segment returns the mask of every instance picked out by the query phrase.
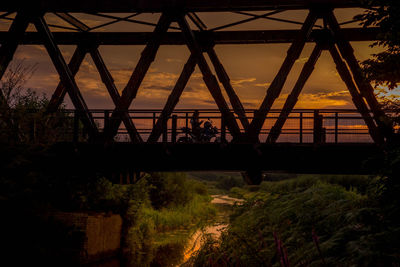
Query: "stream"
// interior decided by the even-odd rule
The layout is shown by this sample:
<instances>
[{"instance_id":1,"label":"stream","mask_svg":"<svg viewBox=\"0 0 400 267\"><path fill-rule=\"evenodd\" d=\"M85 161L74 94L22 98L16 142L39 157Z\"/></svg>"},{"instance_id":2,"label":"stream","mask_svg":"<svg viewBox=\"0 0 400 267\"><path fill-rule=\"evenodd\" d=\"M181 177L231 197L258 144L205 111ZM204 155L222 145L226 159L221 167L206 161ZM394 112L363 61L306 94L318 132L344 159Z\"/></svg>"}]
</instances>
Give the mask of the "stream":
<instances>
[{"instance_id":1,"label":"stream","mask_svg":"<svg viewBox=\"0 0 400 267\"><path fill-rule=\"evenodd\" d=\"M230 213L235 202L240 202L243 200L232 198L226 195L211 195L212 199L211 203L217 207L217 214L213 221L208 223L201 228L197 228L189 230L181 230L173 231L160 235L158 239L155 243L162 244L158 248L155 256L150 265L151 267L160 266L167 266L176 267L180 266L190 259L200 248L204 239L205 235L211 235L217 239L220 237L222 231L228 226Z\"/></svg>"},{"instance_id":2,"label":"stream","mask_svg":"<svg viewBox=\"0 0 400 267\"><path fill-rule=\"evenodd\" d=\"M213 236L213 238L218 239L220 236L222 231L228 226L229 222L229 216L232 207L235 203L239 203L244 200L234 198L224 195L212 195L211 197L213 198L211 202L213 204L217 207L217 215L215 219L212 224L208 225L201 229L198 229L195 233L191 235L185 247L184 256L183 261L179 264L175 266L179 266L187 261L193 255L199 250L202 244L203 238L205 235L209 234Z\"/></svg>"},{"instance_id":3,"label":"stream","mask_svg":"<svg viewBox=\"0 0 400 267\"><path fill-rule=\"evenodd\" d=\"M105 267L117 267L121 266L128 267L138 266L165 267L175 267L180 266L189 260L200 248L204 239L205 235L211 234L216 239L220 237L221 233L229 224L229 216L236 201L238 204L244 200L232 198L226 195L211 195L212 199L211 203L215 205L217 209L217 214L213 221L206 224L201 228L197 228L186 230L177 230L159 234L153 243L154 247L150 249L148 253L144 253L136 256L132 259L126 260L115 259L96 266Z\"/></svg>"}]
</instances>

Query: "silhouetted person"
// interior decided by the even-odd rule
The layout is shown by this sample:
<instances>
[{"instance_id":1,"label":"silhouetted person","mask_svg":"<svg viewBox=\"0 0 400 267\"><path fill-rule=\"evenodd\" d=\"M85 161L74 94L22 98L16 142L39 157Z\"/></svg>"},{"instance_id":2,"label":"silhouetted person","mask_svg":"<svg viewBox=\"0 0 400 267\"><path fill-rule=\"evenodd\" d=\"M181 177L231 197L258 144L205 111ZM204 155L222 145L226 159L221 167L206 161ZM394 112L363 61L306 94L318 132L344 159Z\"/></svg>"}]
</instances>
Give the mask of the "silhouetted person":
<instances>
[{"instance_id":1,"label":"silhouetted person","mask_svg":"<svg viewBox=\"0 0 400 267\"><path fill-rule=\"evenodd\" d=\"M199 111L197 110L195 110L190 121L192 129L192 133L196 138L200 137L201 129L201 125L203 121L199 121Z\"/></svg>"}]
</instances>

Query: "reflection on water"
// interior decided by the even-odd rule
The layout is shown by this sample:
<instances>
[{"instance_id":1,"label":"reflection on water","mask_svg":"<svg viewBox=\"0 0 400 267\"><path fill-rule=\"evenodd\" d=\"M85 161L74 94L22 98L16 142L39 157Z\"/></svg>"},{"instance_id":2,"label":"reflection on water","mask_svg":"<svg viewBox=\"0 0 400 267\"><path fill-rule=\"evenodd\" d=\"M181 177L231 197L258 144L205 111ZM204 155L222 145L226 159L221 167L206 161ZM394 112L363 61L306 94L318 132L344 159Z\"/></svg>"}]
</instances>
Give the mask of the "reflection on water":
<instances>
[{"instance_id":1,"label":"reflection on water","mask_svg":"<svg viewBox=\"0 0 400 267\"><path fill-rule=\"evenodd\" d=\"M200 249L203 238L206 234L210 234L217 238L221 235L221 232L228 226L229 215L232 205L236 203L240 204L242 200L223 195L213 195L212 203L216 205L218 212L216 218L200 229L182 230L177 230L159 234L151 247L146 248L145 252L139 253L132 255L128 258L120 259L116 259L109 261L94 265L101 267L117 267L121 266L128 267L140 266L161 267L172 267L179 266L185 262Z\"/></svg>"},{"instance_id":2,"label":"reflection on water","mask_svg":"<svg viewBox=\"0 0 400 267\"><path fill-rule=\"evenodd\" d=\"M222 231L226 228L228 224L218 224L216 225L208 226L195 232L189 239L185 248L183 261L179 263L183 263L187 261L188 261L190 257L194 255L200 248L202 244L203 238L206 234L210 234L217 238L221 235L221 231Z\"/></svg>"},{"instance_id":3,"label":"reflection on water","mask_svg":"<svg viewBox=\"0 0 400 267\"><path fill-rule=\"evenodd\" d=\"M241 204L239 203L243 203L244 200L242 199L233 198L225 195L212 195L212 199L213 198L211 202L213 204L219 204L234 205L236 203Z\"/></svg>"},{"instance_id":4,"label":"reflection on water","mask_svg":"<svg viewBox=\"0 0 400 267\"><path fill-rule=\"evenodd\" d=\"M203 238L206 235L212 235L216 239L220 238L221 233L228 225L229 214L232 206L236 203L240 204L244 200L234 198L224 195L213 195L211 203L216 205L218 211L216 219L209 225L203 228L198 230L188 239L187 244L185 248L183 262L180 263L184 263L199 250L202 244Z\"/></svg>"}]
</instances>

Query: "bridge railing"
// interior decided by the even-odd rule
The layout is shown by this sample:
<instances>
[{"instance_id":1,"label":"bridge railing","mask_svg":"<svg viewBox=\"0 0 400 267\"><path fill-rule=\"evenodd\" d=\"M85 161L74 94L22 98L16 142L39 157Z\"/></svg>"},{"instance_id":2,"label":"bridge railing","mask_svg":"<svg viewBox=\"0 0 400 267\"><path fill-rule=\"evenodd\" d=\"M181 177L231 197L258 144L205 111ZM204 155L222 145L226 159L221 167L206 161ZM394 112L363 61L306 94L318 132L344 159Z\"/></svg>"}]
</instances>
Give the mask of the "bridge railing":
<instances>
[{"instance_id":1,"label":"bridge railing","mask_svg":"<svg viewBox=\"0 0 400 267\"><path fill-rule=\"evenodd\" d=\"M296 109L288 116L276 142L303 143L369 143L373 142L368 129L362 117L356 110L332 109L322 109L318 110L310 109ZM190 141L191 137L190 132L186 131L192 127L191 121L195 110L191 109L180 109L173 112L162 129L158 142L171 142ZM79 114L74 110L63 110L62 113L56 113L50 116L57 116L61 122L55 125L62 125L62 130L57 132L57 139L61 141L73 141L75 142L87 140L87 134L83 126L79 120ZM146 110L129 110L129 115L136 128L144 141L147 141L161 113L161 110ZM208 121L217 129L217 133L211 142L230 141L232 138L222 119L219 111L212 109L198 109L198 119L204 126L204 122ZM281 110L271 110L266 119L259 136L260 142L265 142L280 114ZM91 112L100 132L104 131L105 126L107 119L112 114L112 110L91 110ZM116 141L123 142L130 142L128 132L122 123L114 140ZM29 125L32 125L31 136L34 138L42 133L38 130L34 121ZM249 122L253 120L255 110L246 110L246 116ZM245 131L237 115L236 120L243 134Z\"/></svg>"},{"instance_id":2,"label":"bridge railing","mask_svg":"<svg viewBox=\"0 0 400 267\"><path fill-rule=\"evenodd\" d=\"M334 110L323 109L319 110L309 109L299 109L293 111L286 119L285 123L276 142L305 143L366 143L373 142L368 130L361 115L355 110L349 110L340 109ZM182 109L174 111L168 119L166 124L158 141L161 142L178 142L184 140L190 140L190 132L183 130L191 127L191 121L195 110L191 109ZM136 127L143 140L147 141L161 113L161 110L146 110L130 110L129 115ZM200 122L204 122L208 121L217 128L218 132L215 137L211 141L231 140L232 138L222 119L219 111L211 109L198 109ZM279 117L281 110L271 110L266 119L259 136L261 142L265 142L274 124ZM76 122L69 123L72 127L69 132L70 135L73 140L83 140L85 135L84 129L77 121L77 114L74 115L75 111L69 110L65 110L71 120ZM100 132L104 130L105 120L112 112L112 110L91 110L94 118L99 128ZM127 131L122 123L114 140L124 142L129 141L129 136ZM250 123L254 117L254 110L248 110L245 112ZM237 123L240 127L242 132L245 132L238 117L236 116Z\"/></svg>"}]
</instances>

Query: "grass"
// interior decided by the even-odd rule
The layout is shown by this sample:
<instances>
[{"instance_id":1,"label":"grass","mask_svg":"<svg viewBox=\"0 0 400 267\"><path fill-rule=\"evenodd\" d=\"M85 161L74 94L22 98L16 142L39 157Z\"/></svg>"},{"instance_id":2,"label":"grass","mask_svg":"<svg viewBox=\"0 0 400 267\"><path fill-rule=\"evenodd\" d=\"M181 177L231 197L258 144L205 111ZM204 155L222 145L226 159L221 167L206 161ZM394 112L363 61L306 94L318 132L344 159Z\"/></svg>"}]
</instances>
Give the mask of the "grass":
<instances>
[{"instance_id":1,"label":"grass","mask_svg":"<svg viewBox=\"0 0 400 267\"><path fill-rule=\"evenodd\" d=\"M265 181L260 185L260 190L269 192L274 193L279 193L290 192L312 186L320 182L324 182L330 184L339 185L343 187L347 190L355 190L361 194L365 194L371 181L374 178L366 175L329 175L301 174L296 176L296 178L282 181L275 182L271 182Z\"/></svg>"},{"instance_id":2,"label":"grass","mask_svg":"<svg viewBox=\"0 0 400 267\"><path fill-rule=\"evenodd\" d=\"M287 178L291 176L285 176L285 179L278 179L271 181L264 181L258 186L253 186L233 187L229 192L229 196L244 199L250 199L258 192L268 192L274 194L292 193L315 185L322 182L333 185L338 185L349 191L354 191L363 195L366 194L374 178L366 175L331 175L300 174L292 176L294 178Z\"/></svg>"},{"instance_id":3,"label":"grass","mask_svg":"<svg viewBox=\"0 0 400 267\"><path fill-rule=\"evenodd\" d=\"M188 178L199 181L206 185L209 195L223 195L228 194L230 188L228 184L222 183L228 179L233 179L239 186L243 182L243 178L240 172L203 172L197 171L199 172L188 172L187 175Z\"/></svg>"},{"instance_id":4,"label":"grass","mask_svg":"<svg viewBox=\"0 0 400 267\"><path fill-rule=\"evenodd\" d=\"M157 209L151 206L148 202L143 204L135 214L135 222L130 228L128 232L127 244L130 252L130 257L133 261L133 266L149 266L154 262L158 267L157 262L161 261L164 266L174 266L180 262L187 241L191 233L202 225L216 216L216 208L211 203L211 197L208 195L201 195L195 193L192 199L188 202L181 205L175 205ZM167 256L161 256L168 252Z\"/></svg>"},{"instance_id":5,"label":"grass","mask_svg":"<svg viewBox=\"0 0 400 267\"><path fill-rule=\"evenodd\" d=\"M182 206L177 206L173 208L164 208L160 210L156 210L150 207L144 208L143 213L143 218L153 221L156 231L159 232L171 231L172 230L189 228L201 222L207 221L216 216L216 208L210 204L211 197L207 196L195 195L193 199L188 203Z\"/></svg>"}]
</instances>

